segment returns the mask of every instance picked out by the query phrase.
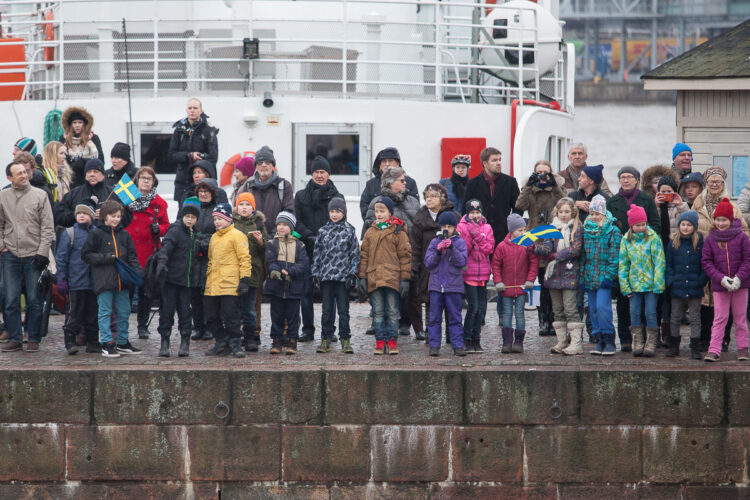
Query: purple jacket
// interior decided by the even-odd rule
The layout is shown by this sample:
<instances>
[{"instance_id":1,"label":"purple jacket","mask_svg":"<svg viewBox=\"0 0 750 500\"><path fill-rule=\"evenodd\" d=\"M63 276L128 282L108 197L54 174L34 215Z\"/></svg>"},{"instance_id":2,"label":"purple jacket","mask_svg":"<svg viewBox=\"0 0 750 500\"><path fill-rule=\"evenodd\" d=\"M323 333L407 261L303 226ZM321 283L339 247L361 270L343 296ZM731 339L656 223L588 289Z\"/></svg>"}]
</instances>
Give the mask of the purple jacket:
<instances>
[{"instance_id":1,"label":"purple jacket","mask_svg":"<svg viewBox=\"0 0 750 500\"><path fill-rule=\"evenodd\" d=\"M451 292L464 294L463 273L467 258L466 244L460 235L455 234L450 238L452 246L438 254L437 245L444 239L440 236L433 238L429 245L425 256L424 265L430 271L428 290L442 293Z\"/></svg>"},{"instance_id":2,"label":"purple jacket","mask_svg":"<svg viewBox=\"0 0 750 500\"><path fill-rule=\"evenodd\" d=\"M466 268L463 274L464 281L487 281L491 273L491 263L490 258L495 247L495 242L492 227L489 225L484 217L477 223L471 221L465 215L458 224L457 230L465 242L468 254Z\"/></svg>"},{"instance_id":3,"label":"purple jacket","mask_svg":"<svg viewBox=\"0 0 750 500\"><path fill-rule=\"evenodd\" d=\"M731 227L722 231L714 229L709 234L704 244L701 262L705 273L711 280L714 291L725 291L720 282L725 275L731 278L739 277L741 281L741 288L750 288L750 239L743 233L740 219L735 219Z\"/></svg>"}]
</instances>

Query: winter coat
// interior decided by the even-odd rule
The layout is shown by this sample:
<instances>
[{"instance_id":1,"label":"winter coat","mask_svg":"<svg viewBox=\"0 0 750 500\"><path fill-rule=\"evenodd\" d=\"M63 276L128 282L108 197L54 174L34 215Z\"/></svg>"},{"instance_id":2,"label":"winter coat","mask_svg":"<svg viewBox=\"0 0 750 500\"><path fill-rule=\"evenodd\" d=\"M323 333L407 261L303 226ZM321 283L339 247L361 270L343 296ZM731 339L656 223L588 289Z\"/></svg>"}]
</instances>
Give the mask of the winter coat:
<instances>
[{"instance_id":1,"label":"winter coat","mask_svg":"<svg viewBox=\"0 0 750 500\"><path fill-rule=\"evenodd\" d=\"M217 135L219 130L209 125L207 121L208 116L203 112L196 124L191 126L187 117L177 121L172 125L174 129L169 145L168 156L169 163L175 168L175 200L181 203L185 188L193 182L188 173L193 161L190 156L191 152L203 153L207 161L215 167L218 157L218 144Z\"/></svg>"},{"instance_id":2,"label":"winter coat","mask_svg":"<svg viewBox=\"0 0 750 500\"><path fill-rule=\"evenodd\" d=\"M386 189L383 195L391 198L394 202L395 206L393 216L404 222L407 227L411 227L414 219L420 207L418 199L413 196L409 193L403 192L396 194L391 191ZM380 197L375 197L370 203L365 217L362 231L363 237L366 232L375 221L375 216L374 207Z\"/></svg>"},{"instance_id":3,"label":"winter coat","mask_svg":"<svg viewBox=\"0 0 750 500\"><path fill-rule=\"evenodd\" d=\"M616 223L622 234L625 234L629 229L627 213L630 208L625 199L620 194L616 194L608 199L606 206L608 211L612 214L616 221ZM659 215L653 198L642 191L640 191L636 196L633 204L642 207L646 212L648 225L658 234L661 232L661 224Z\"/></svg>"},{"instance_id":4,"label":"winter coat","mask_svg":"<svg viewBox=\"0 0 750 500\"><path fill-rule=\"evenodd\" d=\"M372 293L376 288L386 287L399 291L401 280L409 280L411 276L411 250L407 233L402 221L397 219L385 229L380 229L375 222L369 227L364 236L360 249L360 262L359 277L367 279L368 293Z\"/></svg>"},{"instance_id":5,"label":"winter coat","mask_svg":"<svg viewBox=\"0 0 750 500\"><path fill-rule=\"evenodd\" d=\"M552 213L556 203L566 194L561 186L564 182L562 178L555 175L554 178L556 182L554 184L542 188L536 185L525 185L521 191L515 203L515 210L521 212L528 211L529 215L527 225L527 230L530 230L540 225L546 225L551 224L553 218Z\"/></svg>"},{"instance_id":6,"label":"winter coat","mask_svg":"<svg viewBox=\"0 0 750 500\"><path fill-rule=\"evenodd\" d=\"M104 182L109 188L113 190L124 174L127 173L131 180L135 181L135 177L138 171L138 170L132 162L128 162L125 167L119 170L115 170L113 167L106 170L105 173L105 178Z\"/></svg>"},{"instance_id":7,"label":"winter coat","mask_svg":"<svg viewBox=\"0 0 750 500\"><path fill-rule=\"evenodd\" d=\"M200 203L200 212L194 228L197 232L198 246L199 251L198 258L199 275L197 285L201 287L205 287L208 261L208 254L210 239L215 231L215 227L212 214L217 202L215 196L210 202ZM181 220L182 216L180 215L177 217Z\"/></svg>"},{"instance_id":8,"label":"winter coat","mask_svg":"<svg viewBox=\"0 0 750 500\"><path fill-rule=\"evenodd\" d=\"M449 200L453 205L456 212L461 215L464 215L465 202L468 201L465 197L465 188L469 178L465 178L463 182L464 189L463 196L459 196L456 184L460 181L456 179L456 175L454 173L451 177L440 179L439 184L446 188Z\"/></svg>"},{"instance_id":9,"label":"winter coat","mask_svg":"<svg viewBox=\"0 0 750 500\"><path fill-rule=\"evenodd\" d=\"M417 212L413 218L412 224L409 227L409 240L412 252L411 271L414 282L411 286L415 286L415 291L421 302L427 302L429 299L428 286L430 276L430 272L425 266L425 256L430 242L441 232L436 220L434 220L426 206L422 206ZM438 213L438 215L446 211L452 211L454 207L450 201L447 201ZM456 214L458 220L461 217Z\"/></svg>"},{"instance_id":10,"label":"winter coat","mask_svg":"<svg viewBox=\"0 0 750 500\"><path fill-rule=\"evenodd\" d=\"M548 289L569 290L577 290L579 287L580 259L583 249L583 224L579 224L577 230L571 234L571 241L569 247L558 250L561 240L553 239L547 239L539 240L535 246L535 253L542 258L549 257L555 252L554 266L551 276L545 279L543 286Z\"/></svg>"},{"instance_id":11,"label":"winter coat","mask_svg":"<svg viewBox=\"0 0 750 500\"><path fill-rule=\"evenodd\" d=\"M297 222L295 230L305 244L306 249L311 260L314 252L315 242L319 229L329 221L328 204L332 198L344 199L343 195L339 193L333 182L329 180L324 186L320 186L311 179L305 188L295 193L294 205Z\"/></svg>"},{"instance_id":12,"label":"winter coat","mask_svg":"<svg viewBox=\"0 0 750 500\"><path fill-rule=\"evenodd\" d=\"M208 252L208 261L204 296L238 296L237 289L241 278L250 277L252 267L247 238L243 233L234 228L234 224L216 231L211 237Z\"/></svg>"},{"instance_id":13,"label":"winter coat","mask_svg":"<svg viewBox=\"0 0 750 500\"><path fill-rule=\"evenodd\" d=\"M429 280L428 291L443 293L464 293L463 274L467 258L467 249L463 238L455 233L450 239L451 246L438 253L437 245L444 239L442 236L433 238L426 251L424 265L429 273Z\"/></svg>"},{"instance_id":14,"label":"winter coat","mask_svg":"<svg viewBox=\"0 0 750 500\"><path fill-rule=\"evenodd\" d=\"M145 211L133 212L132 222L125 228L133 240L141 267L145 268L146 261L153 253L157 249L155 238L151 232L151 225L154 221L155 210L158 209L157 221L159 225L159 237L164 236L169 228L168 208L166 202L157 194Z\"/></svg>"},{"instance_id":15,"label":"winter coat","mask_svg":"<svg viewBox=\"0 0 750 500\"><path fill-rule=\"evenodd\" d=\"M269 295L284 299L291 299L298 300L303 297L305 286L305 278L309 272L309 262L304 244L292 235L282 238L277 235L266 246L266 273L267 277L263 289L263 293ZM280 246L284 244L295 245L295 262L293 263L279 260ZM282 279L273 279L269 274L273 271L281 271L286 269L290 279L285 279L282 274Z\"/></svg>"},{"instance_id":16,"label":"winter coat","mask_svg":"<svg viewBox=\"0 0 750 500\"><path fill-rule=\"evenodd\" d=\"M669 203L663 203L656 206L660 217L660 223L661 227L660 236L662 239L662 243L666 246L668 239L678 231L679 225L679 218L681 214L689 210L687 203L683 202L682 204L676 206Z\"/></svg>"},{"instance_id":17,"label":"winter coat","mask_svg":"<svg viewBox=\"0 0 750 500\"><path fill-rule=\"evenodd\" d=\"M591 202L596 195L600 195L605 198L605 201L609 199L610 195L603 191L599 185L590 195L586 195L584 191L580 189L568 193L568 197L570 197L574 202L579 201L586 201ZM579 219L581 223L584 223L589 214L589 213L579 209Z\"/></svg>"},{"instance_id":18,"label":"winter coat","mask_svg":"<svg viewBox=\"0 0 750 500\"><path fill-rule=\"evenodd\" d=\"M60 202L56 204L54 212L54 221L56 226L71 227L75 224L75 207L84 200L94 198L98 209L106 199L118 201L117 202L121 203L120 199L103 181L93 186L86 182L81 185L74 188L64 196ZM123 205L123 209L121 221L121 226L126 227L132 222L133 215L129 208Z\"/></svg>"},{"instance_id":19,"label":"winter coat","mask_svg":"<svg viewBox=\"0 0 750 500\"><path fill-rule=\"evenodd\" d=\"M464 216L459 223L457 227L457 231L464 240L467 250L467 256L466 269L463 274L464 281L487 281L491 273L491 263L490 259L495 247L495 241L491 226L487 222L483 216L477 224L468 219L468 216Z\"/></svg>"},{"instance_id":20,"label":"winter coat","mask_svg":"<svg viewBox=\"0 0 750 500\"><path fill-rule=\"evenodd\" d=\"M73 227L73 239L72 243L67 230L61 232L55 257L57 269L56 276L58 282L63 281L68 282L69 290L74 291L91 290L92 286L91 273L91 267L82 259L82 250L90 231L94 229L93 225L88 225L76 223Z\"/></svg>"},{"instance_id":21,"label":"winter coat","mask_svg":"<svg viewBox=\"0 0 750 500\"><path fill-rule=\"evenodd\" d=\"M104 151L99 136L93 133L94 118L85 108L70 106L64 111L61 117L61 123L64 133L59 137L58 141L66 145L67 151L66 159L71 168L71 187L77 187L85 182L83 172L87 159L97 158L103 162L105 161ZM78 144L74 144L74 133L69 125L70 117L75 113L79 113L85 118L83 127L80 136L87 138L85 145Z\"/></svg>"},{"instance_id":22,"label":"winter coat","mask_svg":"<svg viewBox=\"0 0 750 500\"><path fill-rule=\"evenodd\" d=\"M311 274L321 281L333 281L344 282L349 275L357 276L359 272L360 255L358 239L354 227L343 219L336 223L330 221L319 229L312 264Z\"/></svg>"},{"instance_id":23,"label":"winter coat","mask_svg":"<svg viewBox=\"0 0 750 500\"><path fill-rule=\"evenodd\" d=\"M247 180L243 186L238 190L238 194L244 192L249 192L254 196L256 203L256 210L262 211L266 218L265 222L267 231L269 235L275 234L276 228L276 218L281 211L287 211L295 213L294 195L291 184L286 180L278 176L276 172L265 183L261 183L257 170L253 177Z\"/></svg>"},{"instance_id":24,"label":"winter coat","mask_svg":"<svg viewBox=\"0 0 750 500\"><path fill-rule=\"evenodd\" d=\"M746 224L750 224L750 180L743 188L736 202L741 212Z\"/></svg>"},{"instance_id":25,"label":"winter coat","mask_svg":"<svg viewBox=\"0 0 750 500\"><path fill-rule=\"evenodd\" d=\"M579 190L578 178L582 170L581 171L577 171L569 164L566 168L560 171L558 175L564 180L563 190L570 194ZM602 179L602 182L599 187L605 195L605 199L611 197L612 193L605 179Z\"/></svg>"},{"instance_id":26,"label":"winter coat","mask_svg":"<svg viewBox=\"0 0 750 500\"><path fill-rule=\"evenodd\" d=\"M186 287L198 287L200 283L200 266L198 259L200 240L196 231L191 231L180 219L170 226L162 241L162 247L157 254L157 263L167 265L166 283Z\"/></svg>"},{"instance_id":27,"label":"winter coat","mask_svg":"<svg viewBox=\"0 0 750 500\"><path fill-rule=\"evenodd\" d=\"M706 240L710 232L714 229L714 220L713 213L708 214L708 209L706 205L706 199L707 191L703 190L694 201L692 209L698 213L699 219L698 231ZM746 234L750 234L747 224L742 216L740 209L735 202L730 201L734 209L733 215L735 219L739 219L741 222L742 229ZM730 197L726 191L719 196L719 199L728 198Z\"/></svg>"},{"instance_id":28,"label":"winter coat","mask_svg":"<svg viewBox=\"0 0 750 500\"><path fill-rule=\"evenodd\" d=\"M677 172L668 166L664 165L656 165L646 169L641 177L640 184L640 190L648 195L652 198L655 198L656 193L653 188L652 185L654 181L663 177L668 176L673 178L677 186L680 186L681 177Z\"/></svg>"},{"instance_id":29,"label":"winter coat","mask_svg":"<svg viewBox=\"0 0 750 500\"><path fill-rule=\"evenodd\" d=\"M114 229L100 222L95 229L90 231L82 250L83 260L91 266L91 273L94 293L99 294L104 291L120 291L124 289L115 266L111 258L113 254L123 260L135 271L139 274L144 273L138 261L134 244L129 234L119 225Z\"/></svg>"},{"instance_id":30,"label":"winter coat","mask_svg":"<svg viewBox=\"0 0 750 500\"><path fill-rule=\"evenodd\" d=\"M703 237L698 235L697 249L693 248L692 238L680 237L680 245L678 249L674 248L674 243L670 241L666 253L666 284L670 291L671 296L677 298L704 297L704 288L708 279L701 264L702 253L704 244Z\"/></svg>"},{"instance_id":31,"label":"winter coat","mask_svg":"<svg viewBox=\"0 0 750 500\"><path fill-rule=\"evenodd\" d=\"M234 222L235 228L247 236L252 269L250 279L250 286L256 288L260 286L260 279L265 263L265 246L269 237L265 225L265 217L262 212L256 211L248 217L234 215ZM261 232L263 244L259 244L252 234L255 230Z\"/></svg>"},{"instance_id":32,"label":"winter coat","mask_svg":"<svg viewBox=\"0 0 750 500\"><path fill-rule=\"evenodd\" d=\"M504 297L515 297L522 296L525 292L523 286L526 282L534 282L537 277L539 266L539 257L534 254L531 247L525 247L511 242L510 234L507 234L503 241L498 244L493 254L492 261L493 280L495 284L502 283L507 287L500 294Z\"/></svg>"},{"instance_id":33,"label":"winter coat","mask_svg":"<svg viewBox=\"0 0 750 500\"><path fill-rule=\"evenodd\" d=\"M0 250L8 250L17 258L32 257L36 255L48 257L54 236L54 224L49 199L45 192L29 185L19 189L12 186L7 189L0 190Z\"/></svg>"},{"instance_id":34,"label":"winter coat","mask_svg":"<svg viewBox=\"0 0 750 500\"><path fill-rule=\"evenodd\" d=\"M520 192L516 179L501 172L495 181L494 194L490 196L490 187L484 177L484 172L469 180L466 187L465 200L477 198L481 202L488 222L492 228L495 241L502 241L508 233L507 226L507 217L512 211L521 215L521 211L515 209L515 205Z\"/></svg>"},{"instance_id":35,"label":"winter coat","mask_svg":"<svg viewBox=\"0 0 750 500\"><path fill-rule=\"evenodd\" d=\"M372 170L372 178L368 180L360 199L360 209L363 220L366 219L367 213L373 199L382 195L381 186L381 174L380 165L381 157L379 152L374 159ZM416 183L413 178L405 174L406 186L406 191L417 200L417 204L419 204L419 191ZM368 228L370 224L367 224L363 227Z\"/></svg>"},{"instance_id":36,"label":"winter coat","mask_svg":"<svg viewBox=\"0 0 750 500\"><path fill-rule=\"evenodd\" d=\"M629 242L627 234L621 238L618 270L620 289L622 294L627 296L633 293L644 293L649 292L660 294L665 291L665 257L662 242L658 234L648 226L645 233L632 233Z\"/></svg>"},{"instance_id":37,"label":"winter coat","mask_svg":"<svg viewBox=\"0 0 750 500\"><path fill-rule=\"evenodd\" d=\"M603 280L608 279L614 287L619 277L618 268L621 234L611 213L607 212L605 220L601 228L590 219L584 223L583 252L580 259L581 272L579 281L584 290L598 290Z\"/></svg>"},{"instance_id":38,"label":"winter coat","mask_svg":"<svg viewBox=\"0 0 750 500\"><path fill-rule=\"evenodd\" d=\"M46 177L42 170L38 166L34 171L31 179L29 179L29 182L32 186L42 190L48 197L54 214L55 201L52 188L48 182ZM10 188L12 186L9 185L2 189ZM63 195L59 195L61 200L65 193L61 194Z\"/></svg>"},{"instance_id":39,"label":"winter coat","mask_svg":"<svg viewBox=\"0 0 750 500\"><path fill-rule=\"evenodd\" d=\"M726 276L732 278L739 277L741 281L741 288L750 288L750 240L743 231L739 219L735 219L730 228L720 231L715 229L710 232L704 244L701 262L704 270L711 282L714 292L727 290L721 284L722 278Z\"/></svg>"}]
</instances>

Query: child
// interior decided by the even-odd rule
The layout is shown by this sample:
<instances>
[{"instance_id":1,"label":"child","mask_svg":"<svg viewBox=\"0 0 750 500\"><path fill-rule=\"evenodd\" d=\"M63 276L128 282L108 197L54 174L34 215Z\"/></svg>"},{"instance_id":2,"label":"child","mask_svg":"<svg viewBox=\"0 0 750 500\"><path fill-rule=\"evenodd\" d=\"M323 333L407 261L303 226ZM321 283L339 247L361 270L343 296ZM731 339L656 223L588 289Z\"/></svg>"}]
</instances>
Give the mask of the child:
<instances>
[{"instance_id":1,"label":"child","mask_svg":"<svg viewBox=\"0 0 750 500\"><path fill-rule=\"evenodd\" d=\"M190 305L192 293L191 288L198 285L200 270L198 262L199 240L195 225L200 214L200 201L195 197L189 197L183 203L182 218L170 226L162 242L162 248L157 254L157 279L163 285L162 289L158 331L161 337L159 356L170 357L170 338L174 320L175 309L177 309L180 344L178 356L183 357L188 356L192 321L192 313Z\"/></svg>"},{"instance_id":2,"label":"child","mask_svg":"<svg viewBox=\"0 0 750 500\"><path fill-rule=\"evenodd\" d=\"M678 232L674 234L668 245L666 255L666 277L671 297L671 321L668 357L679 356L680 332L681 321L686 307L689 309L691 334L690 339L691 359L702 360L700 349L701 313L701 303L707 278L701 264L701 260L703 248L703 238L698 232L698 214L694 211L683 212L679 217Z\"/></svg>"},{"instance_id":3,"label":"child","mask_svg":"<svg viewBox=\"0 0 750 500\"><path fill-rule=\"evenodd\" d=\"M321 320L322 340L317 349L318 354L330 352L333 333L336 307L339 314L339 333L341 341L341 352L350 354L354 353L350 340L349 307L349 292L355 288L360 260L358 241L354 227L346 221L346 202L340 198L332 198L328 205L330 221L319 230L315 246L311 273L315 287L320 288L322 296L322 316Z\"/></svg>"},{"instance_id":4,"label":"child","mask_svg":"<svg viewBox=\"0 0 750 500\"><path fill-rule=\"evenodd\" d=\"M457 219L453 211L445 211L438 216L437 223L443 233L432 239L426 252L424 264L429 273L430 312L428 334L430 347L429 356L439 356L442 333L441 326L444 308L447 314L446 328L450 335L451 345L456 356L465 356L466 352L464 348L463 331L461 322L463 291L462 275L467 259L467 251L465 242L456 232Z\"/></svg>"},{"instance_id":5,"label":"child","mask_svg":"<svg viewBox=\"0 0 750 500\"><path fill-rule=\"evenodd\" d=\"M490 256L494 250L495 242L492 229L483 216L482 206L480 200L472 199L467 202L465 208L465 215L458 224L457 230L465 242L468 256L463 276L465 287L465 294L468 305L463 325L465 349L467 353L484 353L480 341L481 327L487 306L486 283L489 278L491 270Z\"/></svg>"},{"instance_id":6,"label":"child","mask_svg":"<svg viewBox=\"0 0 750 500\"><path fill-rule=\"evenodd\" d=\"M590 354L595 355L611 356L615 354L615 332L611 304L611 289L614 280L618 278L618 263L621 235L613 216L606 208L606 201L602 195L595 195L590 204L589 214L584 223L583 253L581 257L581 286L588 294L590 316L593 327L593 335L597 344Z\"/></svg>"},{"instance_id":7,"label":"child","mask_svg":"<svg viewBox=\"0 0 750 500\"><path fill-rule=\"evenodd\" d=\"M235 358L244 358L245 354L241 342L241 297L250 293L251 258L249 253L247 237L241 232L234 228L231 205L227 203L220 203L215 206L212 214L216 232L212 235L209 243L206 282L203 301L207 328L214 333L216 341L213 347L206 352L206 356L225 356L231 353Z\"/></svg>"},{"instance_id":8,"label":"child","mask_svg":"<svg viewBox=\"0 0 750 500\"><path fill-rule=\"evenodd\" d=\"M659 331L659 324L657 316L658 295L665 291L665 260L663 246L660 238L653 229L647 226L647 218L645 210L640 206L633 204L627 213L629 230L621 240L619 254L619 281L621 293L629 298L631 333L633 340L633 356L654 357ZM641 318L642 313L646 316L646 339L644 344L643 340Z\"/></svg>"},{"instance_id":9,"label":"child","mask_svg":"<svg viewBox=\"0 0 750 500\"><path fill-rule=\"evenodd\" d=\"M247 236L249 251L251 256L252 270L249 283L250 287L249 293L240 297L242 326L244 340L243 344L246 351L251 352L257 352L260 344L260 337L257 330L257 319L255 309L255 303L264 263L265 244L268 240L268 235L265 225L265 217L263 213L256 210L256 204L254 196L248 192L238 194L236 202L234 221L235 228Z\"/></svg>"},{"instance_id":10,"label":"child","mask_svg":"<svg viewBox=\"0 0 750 500\"><path fill-rule=\"evenodd\" d=\"M539 257L535 255L531 247L524 247L510 241L526 232L526 223L520 215L513 213L507 217L508 233L503 241L499 243L493 255L492 260L493 279L499 296L498 300L502 299L503 308L502 321L502 353L523 353L523 341L526 333L525 326L524 308L526 297L525 290L531 290L538 274ZM516 329L512 329L514 313L516 321Z\"/></svg>"},{"instance_id":11,"label":"child","mask_svg":"<svg viewBox=\"0 0 750 500\"><path fill-rule=\"evenodd\" d=\"M290 356L296 354L300 320L300 305L305 286L305 280L308 270L307 252L303 243L299 241L297 233L293 233L296 223L295 215L283 210L276 218L276 233L273 239L267 244L265 257L267 278L264 285L264 293L271 296L270 310L271 314L271 333L272 343L270 353L275 354L285 353ZM287 327L286 336L282 339L286 323Z\"/></svg>"},{"instance_id":12,"label":"child","mask_svg":"<svg viewBox=\"0 0 750 500\"><path fill-rule=\"evenodd\" d=\"M100 206L100 216L101 222L96 229L90 231L81 252L84 261L90 265L94 292L97 296L98 312L98 322L102 345L102 355L106 357L118 357L122 354L140 354L141 350L132 346L128 339L128 320L130 312L130 291L124 287L114 263L116 258L120 258L138 273L142 274L142 269L138 261L134 244L129 234L120 224L124 207L118 201L108 200ZM116 310L117 320L117 341L113 342L110 324L113 303ZM86 314L92 314L91 310Z\"/></svg>"},{"instance_id":13,"label":"child","mask_svg":"<svg viewBox=\"0 0 750 500\"><path fill-rule=\"evenodd\" d=\"M374 205L375 220L365 233L360 250L359 288L361 295L368 294L373 308L376 343L374 355L383 355L386 351L386 341L388 354L398 354L397 340L399 316L399 298L404 298L408 295L411 272L411 251L405 223L393 215L395 207L393 200L385 196L379 198Z\"/></svg>"},{"instance_id":14,"label":"child","mask_svg":"<svg viewBox=\"0 0 750 500\"><path fill-rule=\"evenodd\" d=\"M57 247L56 259L57 267L57 291L62 295L69 295L69 312L66 323L63 327L65 348L70 355L78 353L77 344L82 345L85 341L87 353L102 352L98 342L99 334L96 313L97 309L96 296L92 290L91 275L91 268L82 258L82 250L89 233L93 228L92 224L95 218L94 202L90 199L84 200L75 207L75 225L62 232Z\"/></svg>"},{"instance_id":15,"label":"child","mask_svg":"<svg viewBox=\"0 0 750 500\"><path fill-rule=\"evenodd\" d=\"M719 361L721 352L725 326L728 320L730 305L734 322L738 352L738 360L748 360L748 329L746 321L746 313L750 272L750 239L743 233L740 219L734 219L734 209L728 198L723 198L716 207L714 214L714 227L706 239L701 260L703 268L711 280L715 307L710 346L704 360L710 362Z\"/></svg>"},{"instance_id":16,"label":"child","mask_svg":"<svg viewBox=\"0 0 750 500\"><path fill-rule=\"evenodd\" d=\"M563 239L545 239L535 245L535 254L551 259L546 266L543 286L549 290L555 320L553 325L557 338L557 344L551 348L551 352L557 354L576 355L582 353L582 338L584 326L576 306L576 299L578 287L579 261L583 245L583 227L578 216L578 210L571 198L564 197L558 201L552 213L552 225L562 233ZM567 344L570 337L570 345Z\"/></svg>"}]
</instances>

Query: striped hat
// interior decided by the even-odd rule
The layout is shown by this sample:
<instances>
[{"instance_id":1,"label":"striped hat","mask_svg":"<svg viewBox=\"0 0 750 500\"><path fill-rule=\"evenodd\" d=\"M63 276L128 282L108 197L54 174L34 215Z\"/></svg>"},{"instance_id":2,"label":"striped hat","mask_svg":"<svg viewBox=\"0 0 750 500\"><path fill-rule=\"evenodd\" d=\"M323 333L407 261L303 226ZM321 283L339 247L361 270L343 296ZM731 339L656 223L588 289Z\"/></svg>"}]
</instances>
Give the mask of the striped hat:
<instances>
[{"instance_id":1,"label":"striped hat","mask_svg":"<svg viewBox=\"0 0 750 500\"><path fill-rule=\"evenodd\" d=\"M294 214L290 212L286 211L281 211L276 218L276 222L277 224L281 222L285 224L293 231L296 225L296 218Z\"/></svg>"},{"instance_id":2,"label":"striped hat","mask_svg":"<svg viewBox=\"0 0 750 500\"><path fill-rule=\"evenodd\" d=\"M37 146L35 140L31 138L26 137L22 137L13 145L21 150L29 153L34 156L37 154Z\"/></svg>"},{"instance_id":3,"label":"striped hat","mask_svg":"<svg viewBox=\"0 0 750 500\"><path fill-rule=\"evenodd\" d=\"M218 217L225 220L229 222L233 222L232 213L232 206L228 203L220 203L215 206L212 215L213 219L214 218Z\"/></svg>"}]
</instances>

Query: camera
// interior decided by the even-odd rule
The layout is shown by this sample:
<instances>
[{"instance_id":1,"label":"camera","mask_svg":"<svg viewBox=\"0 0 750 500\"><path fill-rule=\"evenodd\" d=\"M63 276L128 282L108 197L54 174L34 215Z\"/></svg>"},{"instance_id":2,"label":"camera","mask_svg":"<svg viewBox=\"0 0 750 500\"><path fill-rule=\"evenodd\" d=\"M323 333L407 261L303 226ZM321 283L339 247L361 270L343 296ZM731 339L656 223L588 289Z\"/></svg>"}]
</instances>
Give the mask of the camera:
<instances>
[{"instance_id":1,"label":"camera","mask_svg":"<svg viewBox=\"0 0 750 500\"><path fill-rule=\"evenodd\" d=\"M443 239L448 239L449 237L448 231L443 229L442 234Z\"/></svg>"},{"instance_id":2,"label":"camera","mask_svg":"<svg viewBox=\"0 0 750 500\"><path fill-rule=\"evenodd\" d=\"M205 153L198 153L198 157L201 159L205 160L206 157Z\"/></svg>"},{"instance_id":3,"label":"camera","mask_svg":"<svg viewBox=\"0 0 750 500\"><path fill-rule=\"evenodd\" d=\"M547 211L540 211L538 215L538 221L540 224L544 224L547 223L548 219L548 216Z\"/></svg>"}]
</instances>

